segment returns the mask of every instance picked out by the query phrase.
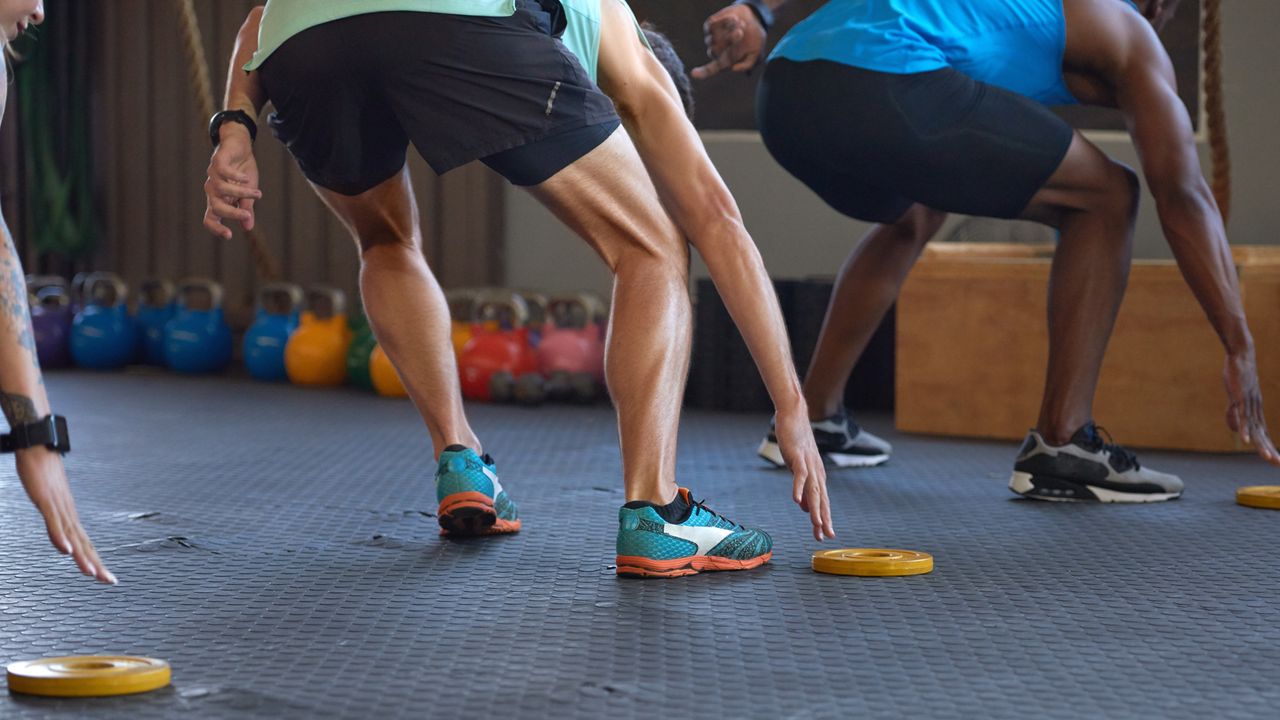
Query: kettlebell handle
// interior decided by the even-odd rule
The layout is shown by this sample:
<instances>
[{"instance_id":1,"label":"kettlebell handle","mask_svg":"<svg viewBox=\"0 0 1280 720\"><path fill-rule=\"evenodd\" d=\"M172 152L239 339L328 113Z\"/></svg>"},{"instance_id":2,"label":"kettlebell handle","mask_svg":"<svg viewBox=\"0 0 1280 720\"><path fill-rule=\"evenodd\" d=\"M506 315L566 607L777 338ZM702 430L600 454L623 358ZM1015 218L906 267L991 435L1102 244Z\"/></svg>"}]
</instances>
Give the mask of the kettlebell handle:
<instances>
[{"instance_id":1,"label":"kettlebell handle","mask_svg":"<svg viewBox=\"0 0 1280 720\"><path fill-rule=\"evenodd\" d=\"M106 307L116 307L127 303L128 295L128 286L117 274L108 272L94 272L85 279L83 285L83 297L86 304L100 305ZM104 284L111 286L115 293L114 302L110 305L102 305L95 300L96 289Z\"/></svg>"},{"instance_id":2,"label":"kettlebell handle","mask_svg":"<svg viewBox=\"0 0 1280 720\"><path fill-rule=\"evenodd\" d=\"M175 295L174 283L162 278L146 278L138 285L138 300L139 306L156 307L164 307L172 302ZM155 302L149 302L154 294Z\"/></svg>"},{"instance_id":3,"label":"kettlebell handle","mask_svg":"<svg viewBox=\"0 0 1280 720\"><path fill-rule=\"evenodd\" d=\"M177 284L175 295L178 305L183 308L188 308L187 295L194 290L203 290L209 293L211 309L218 309L222 307L224 292L221 284L211 278L193 277L184 279Z\"/></svg>"},{"instance_id":4,"label":"kettlebell handle","mask_svg":"<svg viewBox=\"0 0 1280 720\"><path fill-rule=\"evenodd\" d=\"M487 311L499 309L505 309L510 310L515 329L526 327L529 319L529 310L524 298L517 293L506 291L492 291L478 296L473 309L472 321L476 323L485 322Z\"/></svg>"},{"instance_id":5,"label":"kettlebell handle","mask_svg":"<svg viewBox=\"0 0 1280 720\"><path fill-rule=\"evenodd\" d=\"M583 292L570 295L558 296L552 299L548 306L549 312L554 322L558 315L556 309L577 307L581 309L583 314L583 323L580 327L587 327L596 323L599 315L603 313L603 304L592 294ZM555 323L560 327L559 323Z\"/></svg>"},{"instance_id":6,"label":"kettlebell handle","mask_svg":"<svg viewBox=\"0 0 1280 720\"><path fill-rule=\"evenodd\" d=\"M474 315L474 309L477 297L481 294L482 290L474 288L463 288L445 291L446 302L452 319L470 322Z\"/></svg>"},{"instance_id":7,"label":"kettlebell handle","mask_svg":"<svg viewBox=\"0 0 1280 720\"><path fill-rule=\"evenodd\" d=\"M550 302L548 296L542 293L534 291L526 292L521 290L520 295L525 301L529 312L529 316L526 324L532 327L539 327L545 325L550 311Z\"/></svg>"},{"instance_id":8,"label":"kettlebell handle","mask_svg":"<svg viewBox=\"0 0 1280 720\"><path fill-rule=\"evenodd\" d=\"M70 306L70 296L67 288L62 286L50 285L42 288L36 292L34 296L35 300L34 304L46 309L51 308L65 308Z\"/></svg>"},{"instance_id":9,"label":"kettlebell handle","mask_svg":"<svg viewBox=\"0 0 1280 720\"><path fill-rule=\"evenodd\" d=\"M257 304L259 308L265 308L268 299L272 297L285 297L288 301L288 314L292 314L300 308L304 300L304 294L302 288L294 283L280 282L271 282L262 286L257 293Z\"/></svg>"},{"instance_id":10,"label":"kettlebell handle","mask_svg":"<svg viewBox=\"0 0 1280 720\"><path fill-rule=\"evenodd\" d=\"M331 318L346 314L346 297L344 292L340 289L328 286L317 285L309 287L306 291L306 300L308 308L314 316L319 317L315 310L317 305L316 298L327 300L330 304L332 311Z\"/></svg>"},{"instance_id":11,"label":"kettlebell handle","mask_svg":"<svg viewBox=\"0 0 1280 720\"><path fill-rule=\"evenodd\" d=\"M603 316L607 315L607 309L605 303L595 293L587 292L582 292L577 294L587 309L590 320L593 323L599 322Z\"/></svg>"},{"instance_id":12,"label":"kettlebell handle","mask_svg":"<svg viewBox=\"0 0 1280 720\"><path fill-rule=\"evenodd\" d=\"M26 286L29 293L38 295L41 290L52 287L56 287L65 290L67 287L67 281L62 277L55 275L43 275L31 274L26 277Z\"/></svg>"}]
</instances>

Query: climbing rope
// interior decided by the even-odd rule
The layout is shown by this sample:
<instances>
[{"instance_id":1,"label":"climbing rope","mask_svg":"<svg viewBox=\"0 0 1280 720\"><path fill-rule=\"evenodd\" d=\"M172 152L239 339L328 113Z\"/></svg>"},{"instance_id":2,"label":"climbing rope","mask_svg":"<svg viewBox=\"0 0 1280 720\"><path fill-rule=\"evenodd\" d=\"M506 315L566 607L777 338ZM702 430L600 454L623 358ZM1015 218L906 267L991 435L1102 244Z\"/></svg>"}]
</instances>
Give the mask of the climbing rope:
<instances>
[{"instance_id":1,"label":"climbing rope","mask_svg":"<svg viewBox=\"0 0 1280 720\"><path fill-rule=\"evenodd\" d=\"M215 99L207 56L193 0L178 0L180 23L185 45L185 52L190 79L201 116L207 118L215 113ZM245 232L250 244L250 249L259 277L267 281L280 280L280 273L277 264L260 233L255 229Z\"/></svg>"},{"instance_id":2,"label":"climbing rope","mask_svg":"<svg viewBox=\"0 0 1280 720\"><path fill-rule=\"evenodd\" d=\"M1222 83L1221 6L1221 0L1204 0L1203 52L1204 56L1204 93L1206 105L1207 125L1213 169L1211 186L1225 224L1230 215L1231 193L1231 168Z\"/></svg>"}]
</instances>

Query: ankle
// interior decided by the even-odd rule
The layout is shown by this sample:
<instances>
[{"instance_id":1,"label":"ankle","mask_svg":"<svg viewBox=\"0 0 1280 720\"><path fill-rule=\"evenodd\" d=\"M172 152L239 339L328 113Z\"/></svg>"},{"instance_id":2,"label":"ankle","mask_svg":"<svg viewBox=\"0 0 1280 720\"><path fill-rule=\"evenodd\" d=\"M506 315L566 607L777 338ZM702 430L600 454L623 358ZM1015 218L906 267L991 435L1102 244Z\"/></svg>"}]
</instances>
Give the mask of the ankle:
<instances>
[{"instance_id":1,"label":"ankle","mask_svg":"<svg viewBox=\"0 0 1280 720\"><path fill-rule=\"evenodd\" d=\"M668 483L656 483L642 487L630 487L626 489L625 497L628 504L635 502L646 503L657 506L665 506L679 498L678 486L673 482Z\"/></svg>"},{"instance_id":2,"label":"ankle","mask_svg":"<svg viewBox=\"0 0 1280 720\"><path fill-rule=\"evenodd\" d=\"M805 398L808 409L808 416L811 421L816 422L824 420L840 413L842 408L842 400L839 396L831 397L812 397L806 394Z\"/></svg>"},{"instance_id":3,"label":"ankle","mask_svg":"<svg viewBox=\"0 0 1280 720\"><path fill-rule=\"evenodd\" d=\"M688 518L692 506L684 494L677 491L673 499L668 502L658 502L643 500L635 500L627 502L624 506L630 509L639 509L645 507L650 507L669 523L682 523Z\"/></svg>"},{"instance_id":4,"label":"ankle","mask_svg":"<svg viewBox=\"0 0 1280 720\"><path fill-rule=\"evenodd\" d=\"M484 456L484 450L478 439L473 437L468 440L466 439L456 438L440 442L435 445L436 450L435 454L437 461L443 452L460 452L466 450L471 450L480 456Z\"/></svg>"},{"instance_id":5,"label":"ankle","mask_svg":"<svg viewBox=\"0 0 1280 720\"><path fill-rule=\"evenodd\" d=\"M1071 424L1057 423L1042 423L1038 424L1036 430L1045 442L1053 446L1063 446L1069 444L1079 429L1088 423Z\"/></svg>"},{"instance_id":6,"label":"ankle","mask_svg":"<svg viewBox=\"0 0 1280 720\"><path fill-rule=\"evenodd\" d=\"M1067 445L1079 430L1092 422L1091 413L1087 410L1083 412L1056 411L1052 408L1042 411L1035 428L1044 440L1053 445Z\"/></svg>"}]
</instances>

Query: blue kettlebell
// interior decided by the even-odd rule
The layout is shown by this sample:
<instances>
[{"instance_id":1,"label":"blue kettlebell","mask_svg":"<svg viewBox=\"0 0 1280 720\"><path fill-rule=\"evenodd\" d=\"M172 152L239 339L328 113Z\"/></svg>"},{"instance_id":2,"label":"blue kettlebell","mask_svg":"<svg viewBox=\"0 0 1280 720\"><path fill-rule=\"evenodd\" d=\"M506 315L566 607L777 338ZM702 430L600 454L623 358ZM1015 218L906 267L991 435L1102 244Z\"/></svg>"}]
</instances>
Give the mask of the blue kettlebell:
<instances>
[{"instance_id":1,"label":"blue kettlebell","mask_svg":"<svg viewBox=\"0 0 1280 720\"><path fill-rule=\"evenodd\" d=\"M171 282L161 279L151 278L143 281L139 286L137 308L135 315L135 321L137 328L137 359L142 363L161 366L165 365L164 344L164 326L175 316L174 288Z\"/></svg>"},{"instance_id":2,"label":"blue kettlebell","mask_svg":"<svg viewBox=\"0 0 1280 720\"><path fill-rule=\"evenodd\" d=\"M290 283L272 283L261 287L257 297L256 319L243 338L243 354L247 369L254 378L266 381L282 381L287 379L284 357L285 348L289 337L298 326L304 294L300 287Z\"/></svg>"},{"instance_id":3,"label":"blue kettlebell","mask_svg":"<svg viewBox=\"0 0 1280 720\"><path fill-rule=\"evenodd\" d=\"M89 369L106 370L122 368L132 360L136 345L134 324L127 307L128 289L123 280L113 273L98 272L90 275L83 284L83 307L76 313L72 324L71 341L71 353L76 364Z\"/></svg>"},{"instance_id":4,"label":"blue kettlebell","mask_svg":"<svg viewBox=\"0 0 1280 720\"><path fill-rule=\"evenodd\" d=\"M179 283L175 296L177 306L175 315L164 327L164 351L166 364L177 372L191 374L219 372L225 370L231 361L232 345L230 329L225 320L222 306L223 290L221 285L215 281L201 278L190 278Z\"/></svg>"}]
</instances>

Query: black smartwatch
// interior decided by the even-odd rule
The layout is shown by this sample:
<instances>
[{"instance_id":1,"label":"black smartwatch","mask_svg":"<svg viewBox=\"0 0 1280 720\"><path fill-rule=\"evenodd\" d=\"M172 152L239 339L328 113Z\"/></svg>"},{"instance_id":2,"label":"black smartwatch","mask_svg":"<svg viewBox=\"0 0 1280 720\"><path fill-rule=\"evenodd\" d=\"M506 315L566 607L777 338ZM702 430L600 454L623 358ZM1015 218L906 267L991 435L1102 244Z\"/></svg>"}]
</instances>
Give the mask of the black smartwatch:
<instances>
[{"instance_id":1,"label":"black smartwatch","mask_svg":"<svg viewBox=\"0 0 1280 720\"><path fill-rule=\"evenodd\" d=\"M774 21L774 16L773 12L763 0L735 0L734 5L745 5L751 8L754 12L765 31L768 32Z\"/></svg>"},{"instance_id":2,"label":"black smartwatch","mask_svg":"<svg viewBox=\"0 0 1280 720\"><path fill-rule=\"evenodd\" d=\"M0 453L9 453L28 448L43 446L60 453L65 454L71 450L65 416L50 415L40 420L29 424L12 427L10 434L0 435Z\"/></svg>"},{"instance_id":3,"label":"black smartwatch","mask_svg":"<svg viewBox=\"0 0 1280 720\"><path fill-rule=\"evenodd\" d=\"M251 116L242 110L222 110L213 115L209 123L209 133L212 146L216 149L220 143L220 127L227 122L235 122L243 125L248 129L252 142L256 141L257 129L257 124Z\"/></svg>"}]
</instances>

